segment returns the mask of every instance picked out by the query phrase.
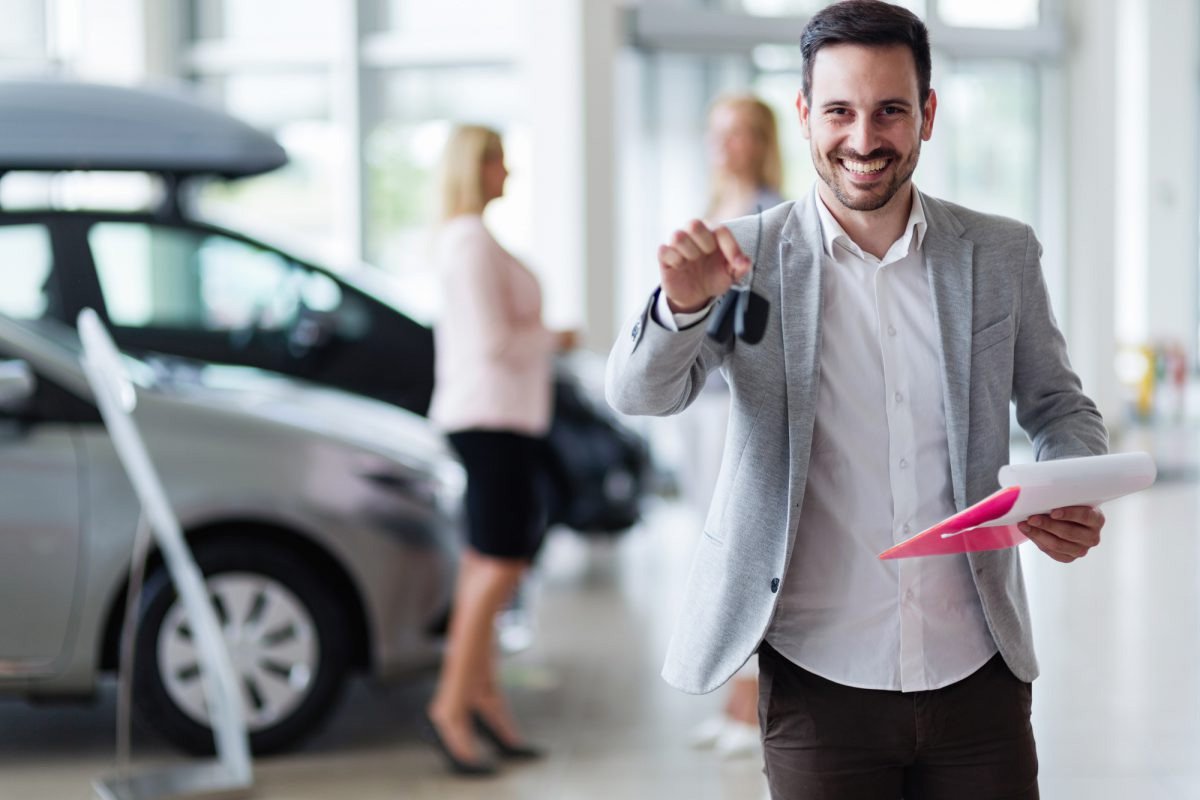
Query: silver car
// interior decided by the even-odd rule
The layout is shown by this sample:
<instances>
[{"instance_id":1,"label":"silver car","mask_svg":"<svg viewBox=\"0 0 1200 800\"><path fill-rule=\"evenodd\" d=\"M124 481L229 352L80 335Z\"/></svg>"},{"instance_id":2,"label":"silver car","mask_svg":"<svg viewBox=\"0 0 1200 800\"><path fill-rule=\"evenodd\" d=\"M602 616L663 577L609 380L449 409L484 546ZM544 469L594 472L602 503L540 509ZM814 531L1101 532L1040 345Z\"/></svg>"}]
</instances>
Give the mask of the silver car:
<instances>
[{"instance_id":1,"label":"silver car","mask_svg":"<svg viewBox=\"0 0 1200 800\"><path fill-rule=\"evenodd\" d=\"M244 688L252 745L257 753L284 750L317 727L332 709L348 671L360 669L387 680L430 667L438 658L438 632L448 610L459 542L459 511L465 477L445 442L423 419L393 406L250 368L206 366L180 360L130 361L139 397L135 418L209 586ZM79 343L75 332L53 321L19 322L0 316L0 691L31 696L88 696L100 672L115 668L139 506L103 426L78 363ZM166 571L152 554L137 619L134 701L140 717L187 751L212 751L193 641Z\"/></svg>"}]
</instances>

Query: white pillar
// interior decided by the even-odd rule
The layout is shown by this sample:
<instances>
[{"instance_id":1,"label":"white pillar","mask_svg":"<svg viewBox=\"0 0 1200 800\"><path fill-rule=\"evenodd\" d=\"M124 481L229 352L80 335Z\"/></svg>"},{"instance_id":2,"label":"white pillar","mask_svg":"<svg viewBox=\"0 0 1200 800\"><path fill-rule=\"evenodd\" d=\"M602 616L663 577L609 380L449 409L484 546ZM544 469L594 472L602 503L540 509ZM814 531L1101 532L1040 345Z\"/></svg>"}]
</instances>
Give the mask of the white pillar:
<instances>
[{"instance_id":1,"label":"white pillar","mask_svg":"<svg viewBox=\"0 0 1200 800\"><path fill-rule=\"evenodd\" d=\"M614 69L619 40L619 12L616 0L526 0L526 39L522 49L525 84L530 89L530 116L535 157L533 181L534 238L531 259L543 277L546 317L552 325L581 327L586 347L606 351L614 333L616 227L615 204Z\"/></svg>"},{"instance_id":2,"label":"white pillar","mask_svg":"<svg viewBox=\"0 0 1200 800\"><path fill-rule=\"evenodd\" d=\"M1148 12L1140 0L1118 0L1112 11L1117 15L1118 40L1114 57L1116 69L1111 103L1116 110L1116 136L1114 157L1116 218L1121 223L1115 227L1116 268L1115 272L1117 305L1114 331L1119 344L1132 345L1145 341L1147 334L1146 286L1147 210L1149 159L1147 117L1150 107L1147 94L1149 66Z\"/></svg>"},{"instance_id":3,"label":"white pillar","mask_svg":"<svg viewBox=\"0 0 1200 800\"><path fill-rule=\"evenodd\" d=\"M1196 146L1200 103L1196 90L1200 41L1200 11L1192 0L1117 0L1116 82L1110 103L1116 110L1116 299L1116 337L1126 345L1175 343L1194 356L1196 339L1198 210L1196 180L1200 167Z\"/></svg>"},{"instance_id":4,"label":"white pillar","mask_svg":"<svg viewBox=\"0 0 1200 800\"><path fill-rule=\"evenodd\" d=\"M178 5L157 0L141 0L144 44L143 59L143 69L145 80L151 82L180 81L182 73L182 59L185 48L184 19Z\"/></svg>"},{"instance_id":5,"label":"white pillar","mask_svg":"<svg viewBox=\"0 0 1200 800\"><path fill-rule=\"evenodd\" d=\"M363 156L365 131L364 114L364 77L360 52L361 35L358 3L350 2L336 17L336 29L329 32L335 43L331 77L332 118L337 135L341 178L335 182L336 200L333 205L335 215L333 240L336 244L338 257L355 261L363 257L365 248L367 199Z\"/></svg>"},{"instance_id":6,"label":"white pillar","mask_svg":"<svg viewBox=\"0 0 1200 800\"><path fill-rule=\"evenodd\" d=\"M1179 340L1189 353L1194 353L1196 339L1198 206L1196 180L1200 173L1197 145L1200 98L1196 89L1200 63L1200 8L1194 0L1157 0L1144 4L1147 14L1148 56L1147 83L1140 89L1147 99L1146 113L1136 118L1146 131L1145 171L1145 257L1142 265L1146 276L1146 333L1152 338ZM1118 97L1115 104L1121 109L1124 98Z\"/></svg>"},{"instance_id":7,"label":"white pillar","mask_svg":"<svg viewBox=\"0 0 1200 800\"><path fill-rule=\"evenodd\" d=\"M1068 305L1066 335L1074 367L1081 376L1085 391L1095 400L1112 429L1121 419L1120 395L1114 367L1114 319L1117 210L1115 168L1117 156L1115 129L1122 102L1116 95L1116 69L1113 54L1117 44L1116 0L1067 0L1067 17L1071 41L1066 69L1067 84L1066 149L1068 163L1067 180L1066 295Z\"/></svg>"}]
</instances>

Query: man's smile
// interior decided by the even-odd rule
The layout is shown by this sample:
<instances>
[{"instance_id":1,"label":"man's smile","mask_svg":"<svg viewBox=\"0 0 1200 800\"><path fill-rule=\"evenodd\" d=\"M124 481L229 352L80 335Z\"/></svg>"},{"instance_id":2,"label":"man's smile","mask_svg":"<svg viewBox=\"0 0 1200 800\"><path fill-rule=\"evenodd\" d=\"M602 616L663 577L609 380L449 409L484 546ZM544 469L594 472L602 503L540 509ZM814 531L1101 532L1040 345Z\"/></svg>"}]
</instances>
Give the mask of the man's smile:
<instances>
[{"instance_id":1,"label":"man's smile","mask_svg":"<svg viewBox=\"0 0 1200 800\"><path fill-rule=\"evenodd\" d=\"M881 158L867 161L845 158L837 158L837 162L856 180L871 180L883 174L892 162L892 158Z\"/></svg>"}]
</instances>

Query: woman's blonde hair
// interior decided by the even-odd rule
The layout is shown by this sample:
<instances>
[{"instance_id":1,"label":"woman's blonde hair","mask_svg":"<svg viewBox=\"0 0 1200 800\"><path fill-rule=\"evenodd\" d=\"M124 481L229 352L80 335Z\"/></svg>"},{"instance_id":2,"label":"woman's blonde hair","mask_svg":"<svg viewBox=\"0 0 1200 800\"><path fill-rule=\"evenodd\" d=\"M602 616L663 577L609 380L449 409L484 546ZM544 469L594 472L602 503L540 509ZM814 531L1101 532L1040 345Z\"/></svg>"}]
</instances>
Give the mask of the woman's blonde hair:
<instances>
[{"instance_id":1,"label":"woman's blonde hair","mask_svg":"<svg viewBox=\"0 0 1200 800\"><path fill-rule=\"evenodd\" d=\"M463 214L481 214L488 199L483 195L482 168L485 161L502 153L502 143L499 133L488 127L477 125L462 125L454 128L447 141L442 155L440 184L441 202L441 220L444 221Z\"/></svg>"},{"instance_id":2,"label":"woman's blonde hair","mask_svg":"<svg viewBox=\"0 0 1200 800\"><path fill-rule=\"evenodd\" d=\"M757 167L755 178L756 184L777 194L782 191L782 161L775 114L767 104L757 97L748 93L720 95L710 106L709 113L710 120L718 109L727 108L742 112L762 146L762 157ZM710 209L715 208L728 191L732 177L718 170L713 176Z\"/></svg>"}]
</instances>

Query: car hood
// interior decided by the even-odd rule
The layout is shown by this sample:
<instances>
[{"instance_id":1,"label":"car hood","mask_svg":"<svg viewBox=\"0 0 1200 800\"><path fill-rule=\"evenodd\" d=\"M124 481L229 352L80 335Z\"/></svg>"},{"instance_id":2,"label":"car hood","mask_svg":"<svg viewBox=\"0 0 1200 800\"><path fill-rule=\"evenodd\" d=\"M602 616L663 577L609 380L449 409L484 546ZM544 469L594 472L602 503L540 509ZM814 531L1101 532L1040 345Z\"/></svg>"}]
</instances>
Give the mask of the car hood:
<instances>
[{"instance_id":1,"label":"car hood","mask_svg":"<svg viewBox=\"0 0 1200 800\"><path fill-rule=\"evenodd\" d=\"M418 468L436 467L446 460L456 460L444 436L424 418L387 403L253 368L202 364L172 359L150 361L156 377L145 396L160 395L217 413L257 419L271 425L296 428L387 456Z\"/></svg>"}]
</instances>

